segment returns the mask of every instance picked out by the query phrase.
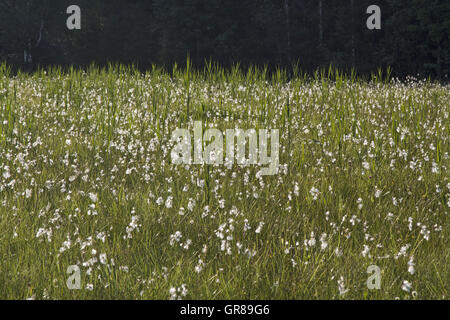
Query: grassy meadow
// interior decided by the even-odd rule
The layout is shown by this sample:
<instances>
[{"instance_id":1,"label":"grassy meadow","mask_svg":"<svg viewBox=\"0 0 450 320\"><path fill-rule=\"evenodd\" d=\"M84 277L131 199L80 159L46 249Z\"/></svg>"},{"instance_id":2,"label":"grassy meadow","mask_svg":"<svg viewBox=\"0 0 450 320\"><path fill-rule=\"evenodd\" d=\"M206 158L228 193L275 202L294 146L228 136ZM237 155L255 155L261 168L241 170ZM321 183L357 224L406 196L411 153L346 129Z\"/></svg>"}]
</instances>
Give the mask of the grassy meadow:
<instances>
[{"instance_id":1,"label":"grassy meadow","mask_svg":"<svg viewBox=\"0 0 450 320\"><path fill-rule=\"evenodd\" d=\"M381 72L365 79L329 68L308 76L297 71L290 78L281 70L270 75L263 69L243 70L237 67L227 71L211 64L203 70L194 70L188 65L168 71L156 68L144 74L123 65L103 69L91 67L84 71L55 69L13 76L5 64L0 69L0 299L447 299L450 280L449 246L450 177L449 173L450 109L450 86L411 78L401 81L389 77ZM202 121L203 126L223 130L237 128L280 129L280 165L278 175L258 176L259 166L175 165L171 163L172 133L177 127L192 130L194 121ZM66 286L68 267L78 265L81 272L81 290L71 290ZM378 266L381 273L380 289L370 290L367 285L370 265Z\"/></svg>"}]
</instances>

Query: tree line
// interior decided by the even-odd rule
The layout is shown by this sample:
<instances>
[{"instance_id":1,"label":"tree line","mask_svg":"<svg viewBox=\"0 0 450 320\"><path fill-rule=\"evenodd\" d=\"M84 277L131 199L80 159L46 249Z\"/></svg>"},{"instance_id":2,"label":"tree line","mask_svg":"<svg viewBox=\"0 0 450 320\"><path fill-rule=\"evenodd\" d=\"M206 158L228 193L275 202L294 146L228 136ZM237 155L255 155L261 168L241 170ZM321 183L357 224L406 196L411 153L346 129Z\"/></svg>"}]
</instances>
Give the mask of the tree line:
<instances>
[{"instance_id":1,"label":"tree line","mask_svg":"<svg viewBox=\"0 0 450 320\"><path fill-rule=\"evenodd\" d=\"M73 65L82 67L94 63L104 65L110 62L133 64L143 69L149 69L153 65L168 66L185 63L188 54L194 65L199 66L210 60L227 67L237 63L244 67L252 65L274 67L288 67L296 63L305 71L313 71L319 67L332 65L343 70L353 69L362 74L367 74L391 66L396 76L417 75L443 79L448 75L450 68L450 1L444 0L111 0L77 0L76 4L81 8L81 30L69 30L66 26L67 8L76 2L71 0L0 0L0 59L20 67L35 68L39 65ZM374 3L381 8L381 29L368 30L366 23L369 16L365 10Z\"/></svg>"}]
</instances>

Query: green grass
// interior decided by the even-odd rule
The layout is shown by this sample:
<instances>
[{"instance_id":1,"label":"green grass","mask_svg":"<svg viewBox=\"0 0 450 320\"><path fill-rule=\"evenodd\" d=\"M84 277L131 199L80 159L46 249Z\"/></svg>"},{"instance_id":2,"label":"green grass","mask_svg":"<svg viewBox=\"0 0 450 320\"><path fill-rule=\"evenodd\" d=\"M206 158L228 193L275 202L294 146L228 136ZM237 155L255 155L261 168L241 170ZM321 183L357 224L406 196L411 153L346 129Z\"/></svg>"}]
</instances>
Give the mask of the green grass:
<instances>
[{"instance_id":1,"label":"green grass","mask_svg":"<svg viewBox=\"0 0 450 320\"><path fill-rule=\"evenodd\" d=\"M12 76L4 64L0 70L0 299L170 299L170 288L179 288L184 284L187 291L183 299L431 299L448 299L449 279L449 231L450 183L449 178L450 86L410 78L405 81L391 80L380 72L366 80L331 69L319 71L311 77L297 71L291 80L282 69L270 76L265 69L252 68L246 72L237 67L227 71L209 63L204 71L177 66L169 72L156 68L144 74L124 66L112 66L108 69L89 68L86 72L56 69ZM274 176L256 177L258 166L177 166L170 164L171 134L176 128L192 128L197 119L214 128L263 128L280 130L280 173ZM69 265L80 265L82 290L69 290L66 285ZM366 284L370 264L381 268L381 290L369 290ZM410 292L401 289L404 280L411 284ZM414 274L408 272L408 261L414 262ZM178 230L181 234L181 239L171 241ZM107 256L101 263L100 254Z\"/></svg>"}]
</instances>

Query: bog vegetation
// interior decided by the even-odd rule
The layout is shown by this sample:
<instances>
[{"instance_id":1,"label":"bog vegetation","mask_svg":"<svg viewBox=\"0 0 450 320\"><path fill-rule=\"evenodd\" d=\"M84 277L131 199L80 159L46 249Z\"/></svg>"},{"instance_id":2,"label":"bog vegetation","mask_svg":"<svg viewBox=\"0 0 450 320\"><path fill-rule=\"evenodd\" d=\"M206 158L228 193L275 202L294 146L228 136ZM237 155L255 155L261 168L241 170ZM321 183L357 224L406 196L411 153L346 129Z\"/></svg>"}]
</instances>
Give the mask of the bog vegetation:
<instances>
[{"instance_id":1,"label":"bog vegetation","mask_svg":"<svg viewBox=\"0 0 450 320\"><path fill-rule=\"evenodd\" d=\"M450 198L449 163L449 135L450 87L441 84L410 78L401 82L381 72L365 79L330 68L318 71L310 76L297 71L289 78L282 69L270 75L263 69L251 68L245 71L237 67L227 71L209 63L204 70L174 67L170 72L155 68L145 74L124 66L62 71L58 69L13 75L2 64L0 73L0 299L92 299L301 299L305 298L358 299L372 298L391 299L448 299L448 243ZM260 177L257 166L191 165L173 165L170 158L172 133L177 127L192 130L195 121L202 121L204 128L280 129L280 165L278 175ZM78 265L81 272L81 290L67 289L68 267ZM381 269L381 289L368 290L368 269L373 264Z\"/></svg>"}]
</instances>

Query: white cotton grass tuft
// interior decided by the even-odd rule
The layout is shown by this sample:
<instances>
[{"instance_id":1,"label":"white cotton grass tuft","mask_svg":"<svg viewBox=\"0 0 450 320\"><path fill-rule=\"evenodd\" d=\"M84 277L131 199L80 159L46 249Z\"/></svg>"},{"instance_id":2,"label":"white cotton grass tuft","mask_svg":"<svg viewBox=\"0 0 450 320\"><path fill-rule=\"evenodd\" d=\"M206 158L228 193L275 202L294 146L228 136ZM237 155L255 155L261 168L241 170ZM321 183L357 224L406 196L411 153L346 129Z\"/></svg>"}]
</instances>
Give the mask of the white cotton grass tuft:
<instances>
[{"instance_id":1,"label":"white cotton grass tuft","mask_svg":"<svg viewBox=\"0 0 450 320\"><path fill-rule=\"evenodd\" d=\"M406 280L405 279L402 283L401 289L404 291L409 293L410 292L412 288L412 284L408 281Z\"/></svg>"},{"instance_id":2,"label":"white cotton grass tuft","mask_svg":"<svg viewBox=\"0 0 450 320\"><path fill-rule=\"evenodd\" d=\"M310 192L310 196L311 194L312 198L314 201L317 200L320 193L320 191L316 188L313 186L312 188L311 186Z\"/></svg>"},{"instance_id":3,"label":"white cotton grass tuft","mask_svg":"<svg viewBox=\"0 0 450 320\"><path fill-rule=\"evenodd\" d=\"M408 271L412 276L415 272L415 269L414 256L411 256L410 260L408 262Z\"/></svg>"},{"instance_id":4,"label":"white cotton grass tuft","mask_svg":"<svg viewBox=\"0 0 450 320\"><path fill-rule=\"evenodd\" d=\"M169 299L172 300L181 300L186 296L188 292L187 288L185 284L183 284L179 287L171 287L169 290Z\"/></svg>"},{"instance_id":5,"label":"white cotton grass tuft","mask_svg":"<svg viewBox=\"0 0 450 320\"><path fill-rule=\"evenodd\" d=\"M95 203L96 202L98 201L98 198L96 194L94 193L89 193L89 197L91 201Z\"/></svg>"},{"instance_id":6,"label":"white cotton grass tuft","mask_svg":"<svg viewBox=\"0 0 450 320\"><path fill-rule=\"evenodd\" d=\"M139 216L136 215L132 215L131 220L131 221L127 227L126 228L126 236L123 236L124 239L131 239L133 238L133 234L135 231L139 231L140 226L142 226L138 223L139 219ZM136 213L135 212L133 207L132 212L132 214Z\"/></svg>"},{"instance_id":7,"label":"white cotton grass tuft","mask_svg":"<svg viewBox=\"0 0 450 320\"><path fill-rule=\"evenodd\" d=\"M259 234L259 232L260 234L265 223L264 222L260 222L258 225L257 230L256 228L255 233Z\"/></svg>"},{"instance_id":8,"label":"white cotton grass tuft","mask_svg":"<svg viewBox=\"0 0 450 320\"><path fill-rule=\"evenodd\" d=\"M382 190L381 190L376 187L375 188L375 195L374 193L375 198L379 198L381 196L382 192Z\"/></svg>"},{"instance_id":9,"label":"white cotton grass tuft","mask_svg":"<svg viewBox=\"0 0 450 320\"><path fill-rule=\"evenodd\" d=\"M342 296L343 296L350 290L345 288L345 284L344 277L342 276L338 279L337 283L338 281L338 285L339 295Z\"/></svg>"},{"instance_id":10,"label":"white cotton grass tuft","mask_svg":"<svg viewBox=\"0 0 450 320\"><path fill-rule=\"evenodd\" d=\"M325 233L323 233L320 238L321 245L321 249L322 251L326 249L328 246L327 238L327 234Z\"/></svg>"},{"instance_id":11,"label":"white cotton grass tuft","mask_svg":"<svg viewBox=\"0 0 450 320\"><path fill-rule=\"evenodd\" d=\"M363 257L367 257L371 258L370 251L370 247L368 245L364 245L363 247L363 251L361 253Z\"/></svg>"}]
</instances>

